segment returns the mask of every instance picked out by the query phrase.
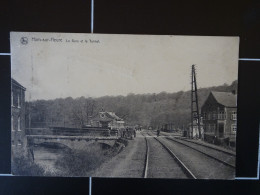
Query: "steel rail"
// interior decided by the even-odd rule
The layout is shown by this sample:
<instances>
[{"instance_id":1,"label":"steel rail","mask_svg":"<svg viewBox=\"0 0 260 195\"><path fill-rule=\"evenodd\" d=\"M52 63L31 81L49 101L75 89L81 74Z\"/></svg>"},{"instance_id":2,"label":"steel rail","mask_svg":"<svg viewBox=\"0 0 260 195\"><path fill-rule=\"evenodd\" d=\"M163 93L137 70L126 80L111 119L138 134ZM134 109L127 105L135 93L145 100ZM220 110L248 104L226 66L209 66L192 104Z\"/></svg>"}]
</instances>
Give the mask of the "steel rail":
<instances>
[{"instance_id":1,"label":"steel rail","mask_svg":"<svg viewBox=\"0 0 260 195\"><path fill-rule=\"evenodd\" d=\"M147 138L144 136L146 143L146 152L145 161L145 165L143 175L144 178L147 178L148 170L148 166L149 158L148 160L149 151L149 147Z\"/></svg>"},{"instance_id":2,"label":"steel rail","mask_svg":"<svg viewBox=\"0 0 260 195\"><path fill-rule=\"evenodd\" d=\"M170 137L172 138L180 140L186 142L192 143L197 145L204 146L204 147L212 149L226 154L236 157L236 156L237 155L232 152L227 151L220 149L207 145L200 143L194 142L190 140L179 138L179 136L175 137L169 136L170 139ZM155 132L151 132L154 133L156 136L156 133Z\"/></svg>"},{"instance_id":3,"label":"steel rail","mask_svg":"<svg viewBox=\"0 0 260 195\"><path fill-rule=\"evenodd\" d=\"M229 163L219 159L211 155L201 151L201 150L195 148L179 141L178 139L178 141L175 139L168 137L166 139L177 142L178 143L186 146L187 147L188 147L205 155L206 156L207 156L223 164L232 168L235 168L235 166Z\"/></svg>"},{"instance_id":4,"label":"steel rail","mask_svg":"<svg viewBox=\"0 0 260 195\"><path fill-rule=\"evenodd\" d=\"M176 161L187 176L188 178L197 179L195 176L186 166L171 150L157 138L155 136L154 139L158 141L170 154Z\"/></svg>"},{"instance_id":5,"label":"steel rail","mask_svg":"<svg viewBox=\"0 0 260 195\"><path fill-rule=\"evenodd\" d=\"M176 137L175 139L181 140L187 142L188 142L199 145L212 149L223 153L228 154L235 157L237 155L235 154L234 153L222 150L208 145L206 145L199 143L191 141L192 140L183 139Z\"/></svg>"},{"instance_id":6,"label":"steel rail","mask_svg":"<svg viewBox=\"0 0 260 195\"><path fill-rule=\"evenodd\" d=\"M196 177L188 168L176 155L177 154L173 154L175 153L171 151L173 150L171 150L157 138L155 136L154 139L158 141L168 152L175 160L180 167L188 178L194 179L198 179ZM146 134L150 135L149 133Z\"/></svg>"}]
</instances>

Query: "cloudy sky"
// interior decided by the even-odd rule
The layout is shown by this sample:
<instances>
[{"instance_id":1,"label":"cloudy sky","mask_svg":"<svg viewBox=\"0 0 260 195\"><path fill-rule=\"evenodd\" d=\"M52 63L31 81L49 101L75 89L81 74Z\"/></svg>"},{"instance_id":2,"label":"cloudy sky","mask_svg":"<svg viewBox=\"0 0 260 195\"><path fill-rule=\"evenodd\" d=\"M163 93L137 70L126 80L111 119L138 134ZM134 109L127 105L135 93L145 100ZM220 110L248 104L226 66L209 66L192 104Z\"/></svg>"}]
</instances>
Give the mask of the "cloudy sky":
<instances>
[{"instance_id":1,"label":"cloudy sky","mask_svg":"<svg viewBox=\"0 0 260 195\"><path fill-rule=\"evenodd\" d=\"M145 93L173 92L190 90L191 74L191 65L196 64L198 87L206 87L220 85L225 83L229 84L237 78L238 70L238 57L239 39L236 37L213 37L191 36L127 35L83 34L49 33L11 33L11 57L12 77L27 88L26 95L26 100L63 98L71 96L73 98L82 96L91 97L98 97L108 95L126 95L130 93L140 94ZM27 37L29 44L21 44L21 37ZM56 42L61 38L63 42ZM49 41L42 41L43 38Z\"/></svg>"}]
</instances>

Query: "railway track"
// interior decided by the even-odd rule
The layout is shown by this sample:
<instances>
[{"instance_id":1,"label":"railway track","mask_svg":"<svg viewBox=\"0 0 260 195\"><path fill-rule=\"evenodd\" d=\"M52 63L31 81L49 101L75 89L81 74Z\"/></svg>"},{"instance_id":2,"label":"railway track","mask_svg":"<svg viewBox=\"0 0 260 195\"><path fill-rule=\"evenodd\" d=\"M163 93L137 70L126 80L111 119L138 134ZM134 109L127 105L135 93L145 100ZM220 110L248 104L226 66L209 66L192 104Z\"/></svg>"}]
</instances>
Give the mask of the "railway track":
<instances>
[{"instance_id":1,"label":"railway track","mask_svg":"<svg viewBox=\"0 0 260 195\"><path fill-rule=\"evenodd\" d=\"M224 164L224 165L235 169L235 159L236 155L231 152L224 151L210 146L204 145L197 143L192 142L187 140L178 139L170 137L166 137L168 140L181 144L198 152L201 153L206 156L219 162L220 163ZM229 160L226 160L227 159Z\"/></svg>"},{"instance_id":2,"label":"railway track","mask_svg":"<svg viewBox=\"0 0 260 195\"><path fill-rule=\"evenodd\" d=\"M229 156L220 158L215 155L215 156L211 154L208 153L210 153L209 149L208 152L207 149L203 151L197 147L196 148L196 144L190 143L186 143L183 141L172 138L167 137L166 139L176 142L185 146L194 150L203 154L208 157L213 159L225 165L235 169L235 163L231 163L224 160L225 159L227 159L231 157ZM214 149L210 149L210 150L214 151ZM218 153L221 153L219 150ZM203 145L202 147L204 147Z\"/></svg>"},{"instance_id":3,"label":"railway track","mask_svg":"<svg viewBox=\"0 0 260 195\"><path fill-rule=\"evenodd\" d=\"M153 137L167 152L174 160L179 167L182 171L186 177L186 178L197 179L196 177L187 167L176 155L176 154L163 143L158 139L155 137ZM143 173L143 177L146 178L147 178L149 171L149 166L150 166L149 162L150 148L147 137L142 133L146 141L146 152L145 165ZM146 134L150 136L150 134L146 133Z\"/></svg>"},{"instance_id":4,"label":"railway track","mask_svg":"<svg viewBox=\"0 0 260 195\"><path fill-rule=\"evenodd\" d=\"M216 148L212 146L199 143L189 140L185 139L181 139L180 137L174 137L176 138L186 142L189 142L194 144L203 146L209 148L216 150L229 155L232 156L236 157L236 156L235 152L231 151L227 151L220 149Z\"/></svg>"}]
</instances>

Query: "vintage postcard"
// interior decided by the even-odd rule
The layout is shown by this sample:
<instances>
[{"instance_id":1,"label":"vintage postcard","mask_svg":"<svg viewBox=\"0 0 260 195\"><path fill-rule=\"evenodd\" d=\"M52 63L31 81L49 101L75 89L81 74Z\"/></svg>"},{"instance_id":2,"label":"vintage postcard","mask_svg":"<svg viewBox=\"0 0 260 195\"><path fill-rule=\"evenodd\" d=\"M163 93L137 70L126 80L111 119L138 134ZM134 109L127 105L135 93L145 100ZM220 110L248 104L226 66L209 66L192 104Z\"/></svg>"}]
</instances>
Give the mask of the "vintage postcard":
<instances>
[{"instance_id":1,"label":"vintage postcard","mask_svg":"<svg viewBox=\"0 0 260 195\"><path fill-rule=\"evenodd\" d=\"M189 36L151 35L82 34L70 33L45 33L11 32L11 66L12 86L11 93L12 175L57 176L71 177L75 176L153 178L220 179L235 179L237 117L237 100L239 37Z\"/></svg>"}]
</instances>

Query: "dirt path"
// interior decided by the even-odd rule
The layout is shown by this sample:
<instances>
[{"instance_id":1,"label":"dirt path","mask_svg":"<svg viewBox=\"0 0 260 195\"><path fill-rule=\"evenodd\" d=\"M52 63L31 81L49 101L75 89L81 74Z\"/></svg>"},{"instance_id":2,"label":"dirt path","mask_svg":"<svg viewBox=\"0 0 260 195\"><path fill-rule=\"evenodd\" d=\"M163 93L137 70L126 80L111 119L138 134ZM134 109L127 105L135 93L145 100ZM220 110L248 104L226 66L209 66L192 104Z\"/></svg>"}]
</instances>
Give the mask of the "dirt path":
<instances>
[{"instance_id":1,"label":"dirt path","mask_svg":"<svg viewBox=\"0 0 260 195\"><path fill-rule=\"evenodd\" d=\"M103 164L100 168L98 168L92 176L95 177L138 177L138 178L142 177L144 166L145 161L146 143L144 138L138 131L135 140L129 140L128 146L123 149L120 153L107 162Z\"/></svg>"}]
</instances>

